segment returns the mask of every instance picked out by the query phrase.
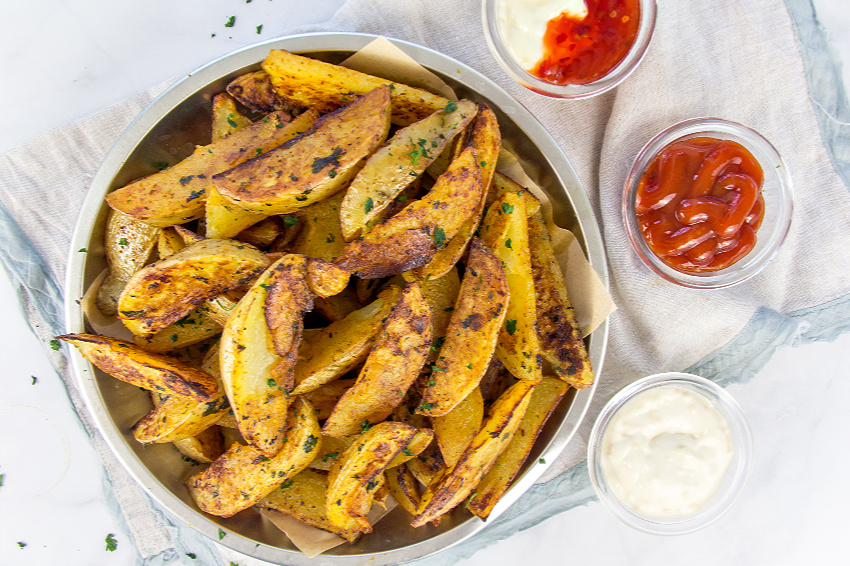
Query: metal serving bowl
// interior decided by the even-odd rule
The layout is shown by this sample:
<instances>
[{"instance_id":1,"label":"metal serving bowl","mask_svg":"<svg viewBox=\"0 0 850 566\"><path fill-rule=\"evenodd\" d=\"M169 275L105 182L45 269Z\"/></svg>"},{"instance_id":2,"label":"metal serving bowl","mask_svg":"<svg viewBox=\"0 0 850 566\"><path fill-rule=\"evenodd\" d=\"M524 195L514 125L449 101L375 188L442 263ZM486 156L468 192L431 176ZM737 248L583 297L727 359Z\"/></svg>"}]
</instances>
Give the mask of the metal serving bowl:
<instances>
[{"instance_id":1,"label":"metal serving bowl","mask_svg":"<svg viewBox=\"0 0 850 566\"><path fill-rule=\"evenodd\" d=\"M271 48L282 49L337 63L373 40L375 36L347 33L304 34L260 43L215 60L185 77L152 102L126 129L109 153L92 182L75 230L70 250L89 249L87 254L71 253L66 288L66 321L69 334L88 331L82 310L75 301L107 265L102 242L108 208L103 199L107 193L157 169L159 162L173 163L191 153L195 145L210 143L211 98L239 75L257 69ZM297 565L317 563L301 554L281 531L250 508L226 520L199 512L183 482L197 470L168 444L142 445L135 440L129 428L151 409L149 394L102 373L73 351L71 356L77 382L98 428L113 452L144 490L175 517L217 542L220 528L228 534L220 543L261 560ZM551 198L557 223L577 234L593 267L607 286L607 270L600 232L588 199L571 164L541 124L501 87L472 69L444 55L417 45L394 39L393 43L456 90L458 96L488 103L499 117L504 147L519 157L529 175ZM486 524L462 509L456 509L436 527L411 528L411 517L399 506L376 525L375 531L353 544L344 544L323 554L321 563L346 565L363 563L365 557L371 565L395 564L433 554L476 534ZM540 457L552 463L575 433L590 404L594 389L570 390L545 427L527 461L537 463ZM489 516L494 521L545 472L547 464L528 465ZM598 374L607 341L607 323L603 323L589 338L589 355Z\"/></svg>"}]
</instances>

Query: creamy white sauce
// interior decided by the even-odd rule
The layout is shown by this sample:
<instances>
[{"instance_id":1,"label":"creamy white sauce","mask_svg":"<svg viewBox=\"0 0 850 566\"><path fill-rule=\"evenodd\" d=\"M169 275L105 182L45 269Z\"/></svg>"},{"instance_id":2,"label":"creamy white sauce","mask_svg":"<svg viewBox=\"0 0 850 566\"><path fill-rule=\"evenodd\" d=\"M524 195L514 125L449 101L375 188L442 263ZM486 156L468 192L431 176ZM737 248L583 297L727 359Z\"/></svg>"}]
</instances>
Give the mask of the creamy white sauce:
<instances>
[{"instance_id":1,"label":"creamy white sauce","mask_svg":"<svg viewBox=\"0 0 850 566\"><path fill-rule=\"evenodd\" d=\"M543 56L543 36L546 29L547 22L565 12L576 18L583 19L587 13L587 8L584 0L503 0L499 7L499 23L505 45L511 56L523 69L532 69Z\"/></svg>"},{"instance_id":2,"label":"creamy white sauce","mask_svg":"<svg viewBox=\"0 0 850 566\"><path fill-rule=\"evenodd\" d=\"M660 386L638 394L623 405L610 421L603 435L600 466L611 492L625 505L641 515L657 518L683 517L693 514L712 498L722 484L733 457L733 445L727 421L707 399L696 393L674 386Z\"/></svg>"}]
</instances>

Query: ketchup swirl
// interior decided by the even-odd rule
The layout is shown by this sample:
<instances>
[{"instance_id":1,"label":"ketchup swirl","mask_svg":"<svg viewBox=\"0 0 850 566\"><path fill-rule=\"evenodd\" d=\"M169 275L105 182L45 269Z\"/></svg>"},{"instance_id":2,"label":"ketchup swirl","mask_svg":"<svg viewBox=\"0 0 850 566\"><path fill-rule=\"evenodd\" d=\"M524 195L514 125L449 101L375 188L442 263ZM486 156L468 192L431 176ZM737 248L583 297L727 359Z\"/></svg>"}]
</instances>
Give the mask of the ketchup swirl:
<instances>
[{"instance_id":1,"label":"ketchup swirl","mask_svg":"<svg viewBox=\"0 0 850 566\"><path fill-rule=\"evenodd\" d=\"M673 268L693 272L709 272L721 270L737 262L754 248L756 241L756 233L764 217L764 200L762 195L763 173L761 166L748 150L736 142L706 137L697 137L667 145L650 163L641 177L636 195L635 207L640 230L652 252Z\"/></svg>"}]
</instances>

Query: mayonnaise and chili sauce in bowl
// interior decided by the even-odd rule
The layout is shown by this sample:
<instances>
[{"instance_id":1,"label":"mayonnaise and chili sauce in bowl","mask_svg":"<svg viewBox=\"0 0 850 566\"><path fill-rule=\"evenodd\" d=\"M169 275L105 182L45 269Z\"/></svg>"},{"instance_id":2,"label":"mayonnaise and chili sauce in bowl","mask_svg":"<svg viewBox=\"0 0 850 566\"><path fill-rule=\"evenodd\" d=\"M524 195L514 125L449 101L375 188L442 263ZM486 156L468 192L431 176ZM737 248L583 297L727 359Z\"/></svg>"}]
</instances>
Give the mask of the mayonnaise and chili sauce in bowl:
<instances>
[{"instance_id":1,"label":"mayonnaise and chili sauce in bowl","mask_svg":"<svg viewBox=\"0 0 850 566\"><path fill-rule=\"evenodd\" d=\"M691 374L665 373L638 380L617 393L603 409L592 430L588 448L588 463L591 481L601 501L620 519L634 528L653 534L684 534L704 527L720 518L738 498L746 481L752 462L752 441L750 429L740 408L731 396L713 382Z\"/></svg>"},{"instance_id":2,"label":"mayonnaise and chili sauce in bowl","mask_svg":"<svg viewBox=\"0 0 850 566\"><path fill-rule=\"evenodd\" d=\"M714 118L699 118L681 122L664 130L647 143L637 156L626 182L622 203L623 217L631 243L641 261L664 279L691 288L708 289L725 287L743 282L760 272L777 253L789 229L793 207L792 184L787 168L775 148L757 132L738 123Z\"/></svg>"},{"instance_id":3,"label":"mayonnaise and chili sauce in bowl","mask_svg":"<svg viewBox=\"0 0 850 566\"><path fill-rule=\"evenodd\" d=\"M507 73L521 84L538 93L559 98L584 98L605 92L620 83L636 68L646 51L654 29L656 10L655 0L482 0L485 35L492 52Z\"/></svg>"}]
</instances>

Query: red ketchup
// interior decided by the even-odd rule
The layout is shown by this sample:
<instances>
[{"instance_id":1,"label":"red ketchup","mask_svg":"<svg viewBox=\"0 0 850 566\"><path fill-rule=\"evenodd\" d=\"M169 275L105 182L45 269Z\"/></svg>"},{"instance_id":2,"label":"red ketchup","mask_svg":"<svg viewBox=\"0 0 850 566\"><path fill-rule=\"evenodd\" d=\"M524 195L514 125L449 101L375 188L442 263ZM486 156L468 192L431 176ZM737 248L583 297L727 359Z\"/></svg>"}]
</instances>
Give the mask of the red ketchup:
<instances>
[{"instance_id":1,"label":"red ketchup","mask_svg":"<svg viewBox=\"0 0 850 566\"><path fill-rule=\"evenodd\" d=\"M593 82L607 74L624 59L636 39L640 17L639 0L586 0L587 14L583 19L578 19L566 12L548 21L543 39L544 49L543 59L529 72L544 81L557 85L582 84Z\"/></svg>"},{"instance_id":2,"label":"red ketchup","mask_svg":"<svg viewBox=\"0 0 850 566\"><path fill-rule=\"evenodd\" d=\"M764 217L764 200L762 195L763 173L761 166L748 150L736 142L705 137L700 137L672 143L663 149L650 163L641 177L637 191L635 205L639 228L651 251L667 264L680 271L701 272L719 271L735 263L752 250L756 242L756 233Z\"/></svg>"}]
</instances>

